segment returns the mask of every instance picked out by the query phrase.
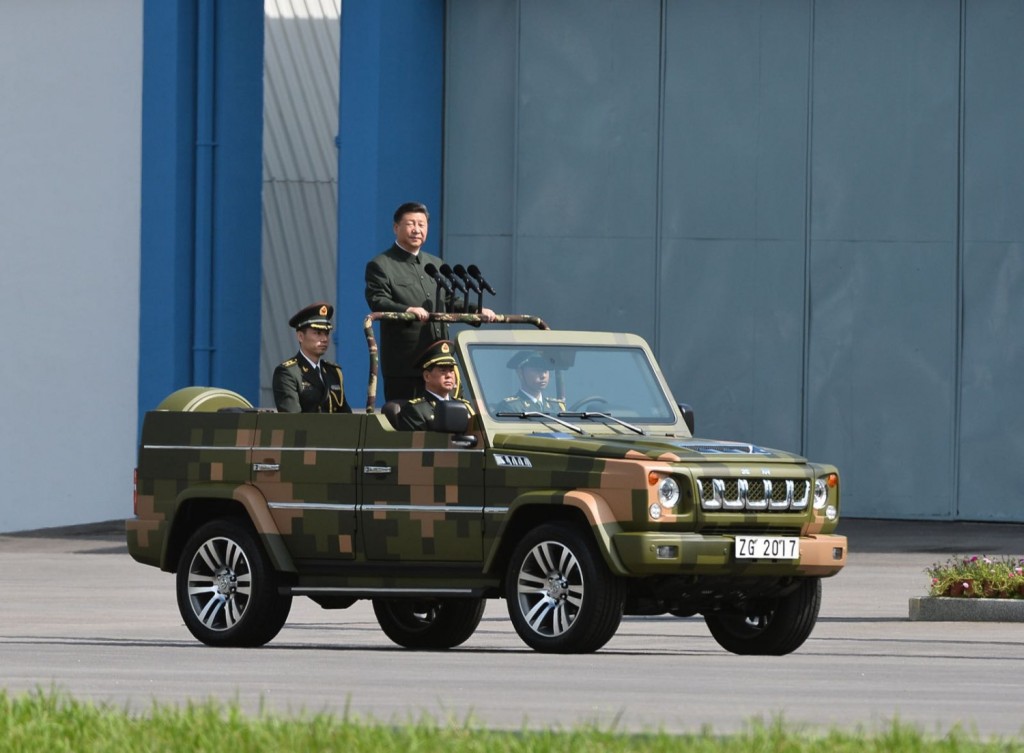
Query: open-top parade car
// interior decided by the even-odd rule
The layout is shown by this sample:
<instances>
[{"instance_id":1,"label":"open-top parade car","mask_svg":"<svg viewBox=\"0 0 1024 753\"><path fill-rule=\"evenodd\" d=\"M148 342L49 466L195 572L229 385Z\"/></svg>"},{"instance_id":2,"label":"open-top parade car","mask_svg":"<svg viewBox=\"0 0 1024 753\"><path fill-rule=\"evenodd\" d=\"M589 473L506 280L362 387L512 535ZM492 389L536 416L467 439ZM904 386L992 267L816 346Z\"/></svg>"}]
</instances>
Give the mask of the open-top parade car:
<instances>
[{"instance_id":1,"label":"open-top parade car","mask_svg":"<svg viewBox=\"0 0 1024 753\"><path fill-rule=\"evenodd\" d=\"M373 314L365 320L372 365L365 413L295 414L253 409L244 398L222 389L194 387L176 392L145 417L137 470L135 516L126 523L130 554L138 561L176 574L178 605L188 629L204 644L255 647L273 639L287 619L293 596L305 596L331 610L370 598L380 626L393 641L408 648L447 649L465 642L479 625L486 599L504 598L514 628L525 643L540 652L595 652L615 634L623 615L702 615L715 640L729 651L744 654L786 654L800 647L815 626L821 598L821 579L835 574L846 564L847 540L837 534L840 482L835 468L753 444L694 438L691 413L676 403L646 341L632 334L551 330L533 317L497 316L498 322L461 330L453 340L462 393L474 415L460 401L438 402L430 431L396 430L400 403L375 411L376 360L373 320L412 318L407 314ZM516 399L519 367L528 359L549 373L546 401L531 407ZM450 322L483 323L477 315L433 314Z\"/></svg>"}]
</instances>

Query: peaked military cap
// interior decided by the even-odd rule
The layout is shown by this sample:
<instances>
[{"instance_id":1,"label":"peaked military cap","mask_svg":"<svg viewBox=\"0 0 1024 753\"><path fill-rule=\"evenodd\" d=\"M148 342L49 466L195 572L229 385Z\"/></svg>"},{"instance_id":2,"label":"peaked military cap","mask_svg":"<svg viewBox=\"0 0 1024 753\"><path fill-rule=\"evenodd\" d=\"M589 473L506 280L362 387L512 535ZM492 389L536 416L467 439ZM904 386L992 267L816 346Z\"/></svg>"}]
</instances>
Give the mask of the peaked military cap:
<instances>
[{"instance_id":1,"label":"peaked military cap","mask_svg":"<svg viewBox=\"0 0 1024 753\"><path fill-rule=\"evenodd\" d=\"M297 330L309 327L330 331L333 327L331 320L334 312L334 307L324 302L318 302L305 307L289 319L289 326Z\"/></svg>"},{"instance_id":2,"label":"peaked military cap","mask_svg":"<svg viewBox=\"0 0 1024 753\"><path fill-rule=\"evenodd\" d=\"M553 361L537 351L527 351L523 350L516 353L507 363L507 367L511 369L518 369L528 367L543 370L549 370L553 368Z\"/></svg>"},{"instance_id":3,"label":"peaked military cap","mask_svg":"<svg viewBox=\"0 0 1024 753\"><path fill-rule=\"evenodd\" d=\"M419 358L418 363L419 368L426 369L439 365L456 365L456 360L453 355L453 343L448 340L441 340L435 342L428 347Z\"/></svg>"}]
</instances>

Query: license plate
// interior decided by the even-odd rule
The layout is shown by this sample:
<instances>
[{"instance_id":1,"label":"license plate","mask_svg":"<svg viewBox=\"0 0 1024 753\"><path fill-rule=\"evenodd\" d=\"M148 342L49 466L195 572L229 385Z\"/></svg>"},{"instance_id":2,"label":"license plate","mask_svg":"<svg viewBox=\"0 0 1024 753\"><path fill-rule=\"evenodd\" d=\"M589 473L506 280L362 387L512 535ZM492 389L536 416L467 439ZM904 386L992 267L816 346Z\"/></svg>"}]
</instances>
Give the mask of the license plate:
<instances>
[{"instance_id":1,"label":"license plate","mask_svg":"<svg viewBox=\"0 0 1024 753\"><path fill-rule=\"evenodd\" d=\"M778 559L795 560L799 559L799 538L772 536L736 536L735 541L735 555L737 559Z\"/></svg>"}]
</instances>

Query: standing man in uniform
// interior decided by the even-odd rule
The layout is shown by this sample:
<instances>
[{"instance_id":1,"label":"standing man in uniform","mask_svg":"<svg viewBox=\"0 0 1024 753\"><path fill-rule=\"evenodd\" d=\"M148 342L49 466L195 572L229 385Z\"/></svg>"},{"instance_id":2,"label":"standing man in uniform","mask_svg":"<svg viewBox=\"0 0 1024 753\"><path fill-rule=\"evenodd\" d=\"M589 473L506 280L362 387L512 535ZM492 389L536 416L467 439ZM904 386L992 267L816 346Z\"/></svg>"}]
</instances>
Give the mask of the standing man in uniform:
<instances>
[{"instance_id":1,"label":"standing man in uniform","mask_svg":"<svg viewBox=\"0 0 1024 753\"><path fill-rule=\"evenodd\" d=\"M549 384L552 361L536 351L520 351L509 360L507 367L516 370L520 383L520 389L516 394L505 398L497 409L501 411L518 412L534 411L555 414L566 411L565 403L558 398L548 397L543 394Z\"/></svg>"},{"instance_id":2,"label":"standing man in uniform","mask_svg":"<svg viewBox=\"0 0 1024 753\"><path fill-rule=\"evenodd\" d=\"M299 351L296 356L283 362L275 368L272 382L276 407L279 412L291 412L352 413L344 394L341 367L322 358L328 347L332 327L333 306L320 301L302 309L289 320L289 326L295 329L299 345Z\"/></svg>"},{"instance_id":3,"label":"standing man in uniform","mask_svg":"<svg viewBox=\"0 0 1024 753\"><path fill-rule=\"evenodd\" d=\"M431 428L437 402L455 400L465 405L471 417L474 413L471 406L467 401L451 396L457 385L456 372L456 360L452 354L453 344L446 339L432 344L418 361L425 395L410 400L403 406L397 420L397 428L403 430L427 430Z\"/></svg>"},{"instance_id":4,"label":"standing man in uniform","mask_svg":"<svg viewBox=\"0 0 1024 753\"><path fill-rule=\"evenodd\" d=\"M425 204L410 202L398 207L393 216L395 241L391 247L368 262L365 272L365 297L372 312L413 313L418 321L381 321L381 370L385 400L411 399L422 387L422 379L415 358L433 342L449 338L447 323L426 321L434 306L436 282L423 271L428 262L438 268L444 263L441 259L422 250L429 231L429 214ZM492 309L484 308L479 312L487 320L494 318ZM465 307L461 300L456 300L456 311Z\"/></svg>"}]
</instances>

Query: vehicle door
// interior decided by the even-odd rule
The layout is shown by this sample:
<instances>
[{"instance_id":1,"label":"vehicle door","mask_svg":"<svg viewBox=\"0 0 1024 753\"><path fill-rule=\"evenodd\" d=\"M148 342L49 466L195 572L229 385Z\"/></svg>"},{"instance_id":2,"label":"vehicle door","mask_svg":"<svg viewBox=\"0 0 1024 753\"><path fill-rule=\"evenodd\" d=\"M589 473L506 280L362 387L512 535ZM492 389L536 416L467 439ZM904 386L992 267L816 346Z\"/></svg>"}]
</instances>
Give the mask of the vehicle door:
<instances>
[{"instance_id":1,"label":"vehicle door","mask_svg":"<svg viewBox=\"0 0 1024 753\"><path fill-rule=\"evenodd\" d=\"M358 414L307 414L266 412L259 414L255 441L252 452L252 483L259 488L268 502L271 514L293 559L325 562L352 559L356 553L356 510L357 498L356 473L358 440L366 417Z\"/></svg>"},{"instance_id":2,"label":"vehicle door","mask_svg":"<svg viewBox=\"0 0 1024 753\"><path fill-rule=\"evenodd\" d=\"M483 480L483 449L459 447L451 434L432 431L396 431L380 416L369 416L361 463L362 491L359 515L361 546L366 559L375 561L482 562Z\"/></svg>"}]
</instances>

